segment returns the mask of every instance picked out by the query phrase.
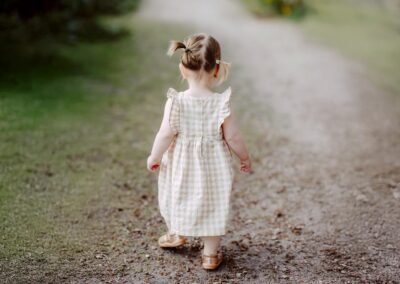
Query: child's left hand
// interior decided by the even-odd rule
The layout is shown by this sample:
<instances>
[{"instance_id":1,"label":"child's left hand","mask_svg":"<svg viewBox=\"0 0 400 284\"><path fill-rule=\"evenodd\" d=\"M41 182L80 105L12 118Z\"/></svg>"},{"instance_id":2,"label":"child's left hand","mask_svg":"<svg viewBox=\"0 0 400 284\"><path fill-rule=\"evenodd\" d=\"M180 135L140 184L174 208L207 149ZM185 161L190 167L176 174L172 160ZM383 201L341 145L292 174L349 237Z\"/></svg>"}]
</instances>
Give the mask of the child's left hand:
<instances>
[{"instance_id":1,"label":"child's left hand","mask_svg":"<svg viewBox=\"0 0 400 284\"><path fill-rule=\"evenodd\" d=\"M246 173L250 173L251 171L251 164L250 159L245 159L247 160L241 160L240 163L240 171Z\"/></svg>"},{"instance_id":2,"label":"child's left hand","mask_svg":"<svg viewBox=\"0 0 400 284\"><path fill-rule=\"evenodd\" d=\"M160 165L160 161L156 161L152 156L149 156L147 160L147 168L149 171L154 172L158 170Z\"/></svg>"}]
</instances>

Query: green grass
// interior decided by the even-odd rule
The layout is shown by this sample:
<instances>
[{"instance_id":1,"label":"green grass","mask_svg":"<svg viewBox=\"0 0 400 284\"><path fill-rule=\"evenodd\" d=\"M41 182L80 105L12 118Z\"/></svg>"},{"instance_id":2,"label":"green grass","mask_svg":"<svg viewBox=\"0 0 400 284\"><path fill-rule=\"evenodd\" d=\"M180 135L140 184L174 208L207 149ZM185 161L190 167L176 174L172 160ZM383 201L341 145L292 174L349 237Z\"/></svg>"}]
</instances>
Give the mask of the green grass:
<instances>
[{"instance_id":1,"label":"green grass","mask_svg":"<svg viewBox=\"0 0 400 284\"><path fill-rule=\"evenodd\" d=\"M0 77L0 224L0 276L7 281L54 281L79 275L117 273L125 267L120 258L113 262L111 272L99 266L100 259L94 258L98 253L107 254L111 259L117 252L112 251L115 246L124 251L133 246L132 229L145 227L149 220L157 221L154 177L145 170L145 162L160 121L167 88L171 86L179 87L180 80L176 63L164 55L169 39L184 37L182 31L173 27L154 25L133 20L131 15L120 19L108 20L107 25L124 27L132 33L116 41L101 41L94 44L80 43L71 46L45 40L28 46L1 46L12 52L2 53ZM143 238L153 237L163 230L163 226L151 226Z\"/></svg>"},{"instance_id":2,"label":"green grass","mask_svg":"<svg viewBox=\"0 0 400 284\"><path fill-rule=\"evenodd\" d=\"M346 55L353 58L366 65L370 71L372 77L379 83L390 91L395 93L400 94L400 18L397 12L388 10L376 4L368 3L365 1L351 1L347 0L333 1L325 1L309 0L308 2L312 9L302 24L306 32L328 45L335 47Z\"/></svg>"}]
</instances>

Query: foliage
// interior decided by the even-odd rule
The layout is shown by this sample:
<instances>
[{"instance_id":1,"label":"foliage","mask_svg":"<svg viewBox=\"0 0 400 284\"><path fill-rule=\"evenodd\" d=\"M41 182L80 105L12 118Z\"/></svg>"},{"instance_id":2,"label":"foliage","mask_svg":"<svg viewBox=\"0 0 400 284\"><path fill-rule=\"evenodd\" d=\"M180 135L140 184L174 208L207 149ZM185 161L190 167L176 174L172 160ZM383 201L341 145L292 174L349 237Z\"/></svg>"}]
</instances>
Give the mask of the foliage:
<instances>
[{"instance_id":1,"label":"foliage","mask_svg":"<svg viewBox=\"0 0 400 284\"><path fill-rule=\"evenodd\" d=\"M246 0L247 4L253 12L260 16L269 16L269 17L277 15L296 19L300 18L305 15L306 11L306 6L303 0Z\"/></svg>"},{"instance_id":2,"label":"foliage","mask_svg":"<svg viewBox=\"0 0 400 284\"><path fill-rule=\"evenodd\" d=\"M139 0L35 0L31 1L17 0L3 0L0 4L0 29L3 30L2 36L2 40L8 40L21 42L35 40L51 35L68 35L70 39L81 38L87 38L91 33L98 34L105 31L102 26L97 23L98 16L123 14L133 10L137 7Z\"/></svg>"},{"instance_id":3,"label":"foliage","mask_svg":"<svg viewBox=\"0 0 400 284\"><path fill-rule=\"evenodd\" d=\"M59 0L35 0L31 1L17 0L3 0L0 6L0 14L6 15L15 14L24 21L36 16L43 17L53 12L57 12L72 17L82 16L87 17L91 17L100 14L121 14L130 11L136 7L139 1L135 0Z\"/></svg>"}]
</instances>

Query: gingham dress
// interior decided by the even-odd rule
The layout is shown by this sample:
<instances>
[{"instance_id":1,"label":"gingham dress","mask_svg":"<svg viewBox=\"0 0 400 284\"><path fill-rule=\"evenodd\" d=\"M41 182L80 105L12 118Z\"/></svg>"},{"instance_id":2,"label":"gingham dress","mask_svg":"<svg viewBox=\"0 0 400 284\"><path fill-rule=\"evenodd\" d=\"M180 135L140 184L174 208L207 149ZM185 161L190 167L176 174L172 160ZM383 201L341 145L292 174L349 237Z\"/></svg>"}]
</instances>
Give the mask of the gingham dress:
<instances>
[{"instance_id":1,"label":"gingham dress","mask_svg":"<svg viewBox=\"0 0 400 284\"><path fill-rule=\"evenodd\" d=\"M167 224L169 232L185 236L217 236L225 234L230 205L230 197L233 179L232 160L231 152L223 138L221 126L224 120L230 113L230 103L231 91L229 87L223 94L215 93L212 97L202 98L191 97L170 88L167 94L168 99L172 100L169 122L172 129L177 133L176 137L166 153L164 154L161 162L158 183L159 190L158 194L160 211Z\"/></svg>"}]
</instances>

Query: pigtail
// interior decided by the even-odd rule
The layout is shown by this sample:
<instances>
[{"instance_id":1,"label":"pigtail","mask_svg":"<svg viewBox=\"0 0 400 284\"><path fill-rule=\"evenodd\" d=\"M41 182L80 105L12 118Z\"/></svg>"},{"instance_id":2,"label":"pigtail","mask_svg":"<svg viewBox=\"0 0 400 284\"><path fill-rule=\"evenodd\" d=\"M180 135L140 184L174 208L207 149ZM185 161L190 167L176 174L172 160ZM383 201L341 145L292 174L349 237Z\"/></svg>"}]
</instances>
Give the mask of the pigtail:
<instances>
[{"instance_id":1,"label":"pigtail","mask_svg":"<svg viewBox=\"0 0 400 284\"><path fill-rule=\"evenodd\" d=\"M171 41L167 53L168 56L172 56L178 49L186 49L186 45L183 42L179 41Z\"/></svg>"},{"instance_id":2,"label":"pigtail","mask_svg":"<svg viewBox=\"0 0 400 284\"><path fill-rule=\"evenodd\" d=\"M222 82L226 81L229 75L229 73L231 65L230 63L220 60L219 63L219 76L218 85L224 83Z\"/></svg>"}]
</instances>

